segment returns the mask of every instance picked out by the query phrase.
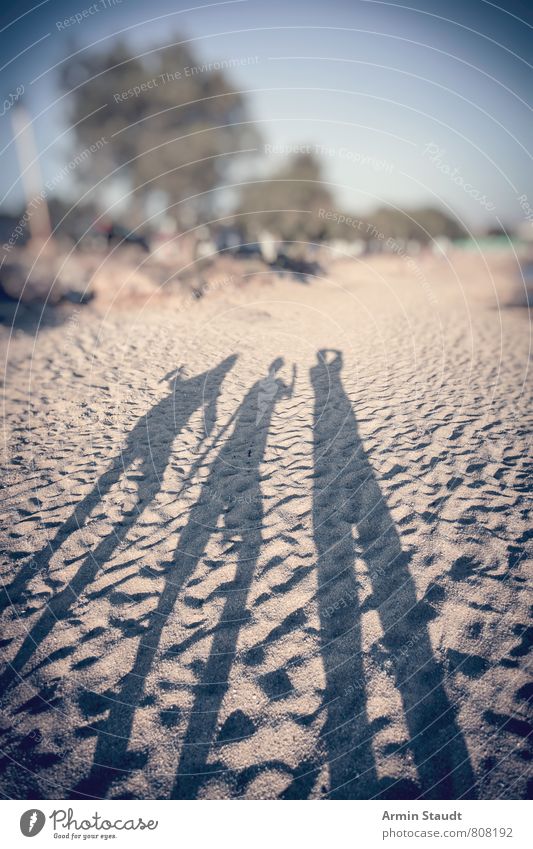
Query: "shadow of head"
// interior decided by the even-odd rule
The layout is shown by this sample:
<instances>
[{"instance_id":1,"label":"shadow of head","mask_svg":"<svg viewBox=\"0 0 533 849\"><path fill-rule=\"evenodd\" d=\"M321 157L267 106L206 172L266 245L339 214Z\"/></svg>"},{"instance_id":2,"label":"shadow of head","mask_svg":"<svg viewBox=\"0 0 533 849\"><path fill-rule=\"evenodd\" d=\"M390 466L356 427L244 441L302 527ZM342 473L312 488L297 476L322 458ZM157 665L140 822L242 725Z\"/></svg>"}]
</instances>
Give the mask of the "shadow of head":
<instances>
[{"instance_id":1,"label":"shadow of head","mask_svg":"<svg viewBox=\"0 0 533 849\"><path fill-rule=\"evenodd\" d=\"M282 367L284 364L284 357L278 357L269 365L269 372L270 376L274 376Z\"/></svg>"},{"instance_id":2,"label":"shadow of head","mask_svg":"<svg viewBox=\"0 0 533 849\"><path fill-rule=\"evenodd\" d=\"M337 349L331 349L325 348L319 350L317 353L319 364L323 365L329 370L341 370L343 363L343 356L341 351Z\"/></svg>"}]
</instances>

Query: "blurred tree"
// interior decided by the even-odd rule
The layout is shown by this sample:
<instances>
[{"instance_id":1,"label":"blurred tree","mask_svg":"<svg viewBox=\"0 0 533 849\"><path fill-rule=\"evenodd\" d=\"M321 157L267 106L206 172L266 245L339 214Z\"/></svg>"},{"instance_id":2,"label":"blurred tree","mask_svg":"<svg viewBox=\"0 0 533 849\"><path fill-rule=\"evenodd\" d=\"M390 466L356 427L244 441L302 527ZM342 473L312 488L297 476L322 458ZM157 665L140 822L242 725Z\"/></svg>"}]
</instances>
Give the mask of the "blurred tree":
<instances>
[{"instance_id":1,"label":"blurred tree","mask_svg":"<svg viewBox=\"0 0 533 849\"><path fill-rule=\"evenodd\" d=\"M131 210L137 209L137 218L145 212L147 197L156 190L164 190L170 204L203 192L211 193L174 207L170 212L179 221L189 225L199 221L209 214L214 202L213 190L223 182L236 158L225 153L256 147L259 140L257 132L249 121L244 97L231 86L224 72L213 68L231 63L202 64L186 44L165 48L138 59L127 45L117 41L108 52L81 52L69 59L62 70L62 86L67 91L71 91L69 117L75 128L78 153L105 136L106 143L73 172L78 179L93 184L120 167L112 181L135 190L134 202L129 205Z\"/></svg>"},{"instance_id":2,"label":"blurred tree","mask_svg":"<svg viewBox=\"0 0 533 849\"><path fill-rule=\"evenodd\" d=\"M424 244L432 239L441 236L451 239L461 238L466 235L465 230L457 220L439 209L427 207L411 210L406 212L389 207L381 207L369 219L370 224L378 231L386 236L399 240L407 241L412 239ZM371 238L373 233L369 232L366 238Z\"/></svg>"},{"instance_id":3,"label":"blurred tree","mask_svg":"<svg viewBox=\"0 0 533 849\"><path fill-rule=\"evenodd\" d=\"M270 178L257 182L250 182L241 190L236 212L236 222L249 238L255 238L260 231L268 230L286 240L296 240L311 241L324 238L327 234L327 223L317 214L320 208L331 209L335 206L332 193L324 182L321 166L317 159L311 154L296 154Z\"/></svg>"}]
</instances>

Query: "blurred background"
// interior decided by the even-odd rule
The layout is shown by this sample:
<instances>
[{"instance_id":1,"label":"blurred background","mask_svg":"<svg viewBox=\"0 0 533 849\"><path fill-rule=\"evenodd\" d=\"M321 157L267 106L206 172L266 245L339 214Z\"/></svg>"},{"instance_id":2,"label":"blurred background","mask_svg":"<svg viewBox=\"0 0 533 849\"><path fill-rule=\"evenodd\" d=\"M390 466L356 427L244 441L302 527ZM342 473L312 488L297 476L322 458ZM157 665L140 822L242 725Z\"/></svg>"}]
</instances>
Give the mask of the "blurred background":
<instances>
[{"instance_id":1,"label":"blurred background","mask_svg":"<svg viewBox=\"0 0 533 849\"><path fill-rule=\"evenodd\" d=\"M5 4L0 17L1 66L0 279L4 321L14 320L5 303L85 302L111 292L124 264L142 268L133 279L137 294L188 286L197 297L206 288L206 269L224 260L224 272L267 267L304 277L335 257L440 255L449 251L505 251L519 257L519 272L528 280L533 229L533 176L530 151L532 66L529 62L533 15L530 3L511 0L500 5L481 0L443 3L427 0L414 6L381 0L332 0L328 3L238 0L216 3L122 0L52 2Z\"/></svg>"},{"instance_id":2,"label":"blurred background","mask_svg":"<svg viewBox=\"0 0 533 849\"><path fill-rule=\"evenodd\" d=\"M357 798L513 798L531 795L529 736L531 605L525 568L531 539L530 306L533 293L532 0L200 0L23 0L2 4L0 15L0 349L4 363L3 470L4 533L0 535L0 581L4 589L2 701L3 792L9 798Z\"/></svg>"}]
</instances>

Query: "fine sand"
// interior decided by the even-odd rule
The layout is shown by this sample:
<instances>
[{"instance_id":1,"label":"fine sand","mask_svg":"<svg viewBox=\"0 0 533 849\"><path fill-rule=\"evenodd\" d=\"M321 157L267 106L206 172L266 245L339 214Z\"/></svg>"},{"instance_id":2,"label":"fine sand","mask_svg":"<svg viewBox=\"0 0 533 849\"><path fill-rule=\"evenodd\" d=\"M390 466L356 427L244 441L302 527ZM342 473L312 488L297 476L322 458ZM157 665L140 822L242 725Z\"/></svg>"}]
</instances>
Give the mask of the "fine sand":
<instances>
[{"instance_id":1,"label":"fine sand","mask_svg":"<svg viewBox=\"0 0 533 849\"><path fill-rule=\"evenodd\" d=\"M457 255L338 260L314 278L257 271L244 286L223 274L198 301L156 296L113 307L104 302L70 309L35 335L3 329L2 354L6 368L1 555L2 605L1 787L5 796L19 798L521 798L531 791L528 709L533 693L528 664L533 632L526 579L529 532L529 316L507 258Z\"/></svg>"}]
</instances>

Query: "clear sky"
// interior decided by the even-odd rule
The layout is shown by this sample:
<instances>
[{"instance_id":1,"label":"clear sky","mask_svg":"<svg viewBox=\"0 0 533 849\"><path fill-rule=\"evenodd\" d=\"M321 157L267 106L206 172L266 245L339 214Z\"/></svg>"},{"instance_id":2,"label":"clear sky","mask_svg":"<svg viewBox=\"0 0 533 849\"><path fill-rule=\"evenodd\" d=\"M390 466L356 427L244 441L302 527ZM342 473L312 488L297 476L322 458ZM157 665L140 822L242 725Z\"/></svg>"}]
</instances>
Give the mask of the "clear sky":
<instances>
[{"instance_id":1,"label":"clear sky","mask_svg":"<svg viewBox=\"0 0 533 849\"><path fill-rule=\"evenodd\" d=\"M178 40L191 39L202 61L258 56L258 61L230 71L235 86L249 93L252 116L258 121L267 145L309 144L322 159L327 180L336 184L340 207L363 213L379 205L448 205L454 213L474 229L498 222L515 225L524 217L522 195L533 205L532 131L533 53L533 3L510 0L501 4L480 0L408 0L404 3L376 0L235 0L223 4L187 0L52 0L10 3L4 1L0 15L1 98L24 84L26 104L33 118L45 177L52 177L65 160L70 131L65 116L66 99L57 87L57 66L75 49L102 49L120 34L141 53ZM0 196L4 208L20 208L22 197L9 112L0 118L1 173ZM99 10L65 30L56 23L97 3ZM284 155L266 155L263 148L261 169L274 168Z\"/></svg>"}]
</instances>

